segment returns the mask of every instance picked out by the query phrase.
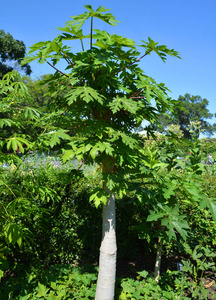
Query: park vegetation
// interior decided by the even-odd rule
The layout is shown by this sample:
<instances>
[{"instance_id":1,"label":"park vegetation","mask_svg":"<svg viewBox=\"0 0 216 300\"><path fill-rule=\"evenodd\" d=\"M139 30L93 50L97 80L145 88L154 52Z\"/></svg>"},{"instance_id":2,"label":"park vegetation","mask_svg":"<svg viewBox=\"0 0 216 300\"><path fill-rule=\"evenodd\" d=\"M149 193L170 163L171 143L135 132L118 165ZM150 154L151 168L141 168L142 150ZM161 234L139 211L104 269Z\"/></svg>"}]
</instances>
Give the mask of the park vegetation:
<instances>
[{"instance_id":1,"label":"park vegetation","mask_svg":"<svg viewBox=\"0 0 216 300\"><path fill-rule=\"evenodd\" d=\"M213 299L215 292L215 251L216 239L215 166L206 164L208 153L216 157L216 145L213 139L198 140L202 125L198 120L191 120L185 127L190 134L186 139L184 130L176 124L165 127L162 135L153 131L153 125L160 126L159 117L165 113L175 114L176 101L169 99L166 86L143 73L138 64L140 59L147 58L149 54L155 53L165 62L168 56L180 57L177 52L155 42L150 38L140 46L144 53L139 52L134 41L93 27L94 17L111 25L117 24L115 17L100 6L95 12L89 4L84 14L74 17L60 28L61 34L52 41L40 42L32 46L29 54L23 62L23 66L37 59L41 63L48 63L55 73L33 81L15 71L6 74L0 82L1 113L0 128L1 135L0 146L0 208L1 212L0 229L0 274L1 280L0 299L57 299L156 299ZM81 52L74 53L64 44L76 40L81 41ZM147 127L145 137L136 132L144 119L152 124ZM90 20L90 34L84 35L82 25ZM68 63L63 72L58 66L62 59ZM85 39L90 41L90 49L85 50Z\"/></svg>"}]
</instances>

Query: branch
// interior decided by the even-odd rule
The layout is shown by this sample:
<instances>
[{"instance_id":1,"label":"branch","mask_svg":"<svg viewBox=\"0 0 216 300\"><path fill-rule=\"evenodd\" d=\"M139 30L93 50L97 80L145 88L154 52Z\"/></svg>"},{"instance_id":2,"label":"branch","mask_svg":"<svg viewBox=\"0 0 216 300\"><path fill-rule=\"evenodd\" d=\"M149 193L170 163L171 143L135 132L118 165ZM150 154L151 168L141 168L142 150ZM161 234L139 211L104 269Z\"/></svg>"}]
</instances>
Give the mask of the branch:
<instances>
[{"instance_id":1,"label":"branch","mask_svg":"<svg viewBox=\"0 0 216 300\"><path fill-rule=\"evenodd\" d=\"M78 169L79 171L87 159L89 155L89 153L87 156L82 162Z\"/></svg>"},{"instance_id":2,"label":"branch","mask_svg":"<svg viewBox=\"0 0 216 300\"><path fill-rule=\"evenodd\" d=\"M60 52L62 56L63 57L64 57L68 64L73 67L74 65L65 53L61 52Z\"/></svg>"},{"instance_id":3,"label":"branch","mask_svg":"<svg viewBox=\"0 0 216 300\"><path fill-rule=\"evenodd\" d=\"M90 51L92 48L92 40L93 26L93 17L91 17L91 32L90 45Z\"/></svg>"},{"instance_id":4,"label":"branch","mask_svg":"<svg viewBox=\"0 0 216 300\"><path fill-rule=\"evenodd\" d=\"M84 51L84 47L82 39L80 39L82 48L83 52Z\"/></svg>"},{"instance_id":5,"label":"branch","mask_svg":"<svg viewBox=\"0 0 216 300\"><path fill-rule=\"evenodd\" d=\"M70 106L65 109L64 112L61 113L61 115L62 115L70 109L76 102L73 102Z\"/></svg>"},{"instance_id":6,"label":"branch","mask_svg":"<svg viewBox=\"0 0 216 300\"><path fill-rule=\"evenodd\" d=\"M147 55L152 51L154 50L150 50L147 52L142 56L131 63L124 67L120 70L115 73L115 75L127 68L129 67L135 63L140 60Z\"/></svg>"},{"instance_id":7,"label":"branch","mask_svg":"<svg viewBox=\"0 0 216 300\"><path fill-rule=\"evenodd\" d=\"M130 97L130 99L142 99L146 97L144 96L140 97Z\"/></svg>"},{"instance_id":8,"label":"branch","mask_svg":"<svg viewBox=\"0 0 216 300\"><path fill-rule=\"evenodd\" d=\"M46 61L48 64L58 72L67 77L70 77L68 75L59 70L50 63L47 61Z\"/></svg>"},{"instance_id":9,"label":"branch","mask_svg":"<svg viewBox=\"0 0 216 300\"><path fill-rule=\"evenodd\" d=\"M142 88L141 90L136 92L129 97L130 98L134 98L134 97L139 95L143 90Z\"/></svg>"}]
</instances>

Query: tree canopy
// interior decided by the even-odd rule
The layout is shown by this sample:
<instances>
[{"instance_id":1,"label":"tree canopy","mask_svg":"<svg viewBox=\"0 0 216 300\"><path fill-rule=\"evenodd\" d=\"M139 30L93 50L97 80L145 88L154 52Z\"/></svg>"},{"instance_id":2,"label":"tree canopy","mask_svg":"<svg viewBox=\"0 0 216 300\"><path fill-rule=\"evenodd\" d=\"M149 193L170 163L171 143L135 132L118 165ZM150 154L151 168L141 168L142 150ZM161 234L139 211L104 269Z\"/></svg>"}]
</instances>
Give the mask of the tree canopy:
<instances>
[{"instance_id":1,"label":"tree canopy","mask_svg":"<svg viewBox=\"0 0 216 300\"><path fill-rule=\"evenodd\" d=\"M19 67L24 71L26 75L30 75L31 73L31 69L29 65L27 64L21 66L20 63L22 58L24 58L26 50L26 47L23 41L21 41L14 39L12 35L9 33L5 33L5 31L4 30L0 30L0 78L1 78L7 73L13 70L15 68L10 65L6 63L9 61L12 61L18 64Z\"/></svg>"},{"instance_id":2,"label":"tree canopy","mask_svg":"<svg viewBox=\"0 0 216 300\"><path fill-rule=\"evenodd\" d=\"M211 125L207 120L212 118L214 116L213 113L210 113L207 107L209 102L206 98L202 98L198 95L194 96L188 93L183 96L179 96L177 105L174 108L172 113L168 112L167 114L161 115L159 117L163 132L167 126L172 124L176 124L180 125L180 129L183 131L185 138L191 139L191 136L189 126L191 122L198 121L200 122L202 131L207 134L212 135L216 130L216 124Z\"/></svg>"}]
</instances>

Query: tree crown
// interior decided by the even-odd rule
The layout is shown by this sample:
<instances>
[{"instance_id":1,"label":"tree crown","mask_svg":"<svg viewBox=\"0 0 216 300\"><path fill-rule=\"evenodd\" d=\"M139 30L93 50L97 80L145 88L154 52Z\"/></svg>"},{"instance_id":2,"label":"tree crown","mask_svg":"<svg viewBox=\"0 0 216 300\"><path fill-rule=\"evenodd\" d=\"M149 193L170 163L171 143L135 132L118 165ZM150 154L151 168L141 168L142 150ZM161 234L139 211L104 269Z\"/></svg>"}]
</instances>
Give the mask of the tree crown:
<instances>
[{"instance_id":1,"label":"tree crown","mask_svg":"<svg viewBox=\"0 0 216 300\"><path fill-rule=\"evenodd\" d=\"M63 136L69 139L68 147L64 149L64 160L70 159L75 156L79 160L89 163L96 161L101 167L103 174L103 180L109 189L115 190L123 196L125 189L122 185L122 177L138 167L140 152L144 146L139 135L133 133L134 129L144 120L156 123L159 113L163 113L168 109L172 109L172 102L167 95L168 88L162 83L158 83L152 78L144 74L138 65L139 60L154 52L165 62L168 55L179 57L178 52L163 45L159 45L149 37L147 42L142 41L140 47L145 49L143 55L138 51L135 41L115 34L112 35L103 30L93 29L93 21L95 17L113 26L118 22L113 15L107 12L108 10L100 6L95 12L90 5L84 5L87 10L84 14L74 17L61 28L62 33L52 41L40 42L32 46L28 57L23 60L25 64L37 59L41 63L47 62L57 72L44 82L49 82L51 94L56 94L60 89L64 95L52 104L55 108L55 113L51 116L55 118L56 135L60 129L67 131L68 125L73 128L74 134L83 138L70 140L70 136ZM69 47L65 45L65 41L77 40L81 42L82 51L74 54ZM90 18L90 34L84 35L82 26ZM57 64L63 60L67 62L67 66L64 71L58 69ZM91 45L88 50L84 50L83 39L89 39ZM153 98L156 104L152 105Z\"/></svg>"}]
</instances>

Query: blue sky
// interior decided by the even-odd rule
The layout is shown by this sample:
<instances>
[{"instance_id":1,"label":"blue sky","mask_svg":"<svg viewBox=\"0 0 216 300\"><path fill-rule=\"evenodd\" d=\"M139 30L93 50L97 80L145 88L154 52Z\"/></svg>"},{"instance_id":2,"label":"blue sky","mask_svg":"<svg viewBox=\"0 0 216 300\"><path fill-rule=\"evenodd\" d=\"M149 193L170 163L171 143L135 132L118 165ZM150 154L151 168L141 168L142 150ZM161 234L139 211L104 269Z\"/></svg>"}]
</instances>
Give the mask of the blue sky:
<instances>
[{"instance_id":1,"label":"blue sky","mask_svg":"<svg viewBox=\"0 0 216 300\"><path fill-rule=\"evenodd\" d=\"M64 26L66 21L70 19L70 16L80 14L84 12L83 4L91 4L95 10L99 5L110 8L116 19L120 21L119 25L112 27L98 20L94 25L95 27L133 39L139 44L143 40L147 40L148 36L160 44L164 44L180 53L181 59L169 57L165 64L155 55L147 56L141 61L140 65L146 74L152 77L158 82L163 82L171 91L170 96L175 99L180 95L187 93L194 95L199 95L209 101L208 109L212 113L216 113L216 35L215 31L216 27L216 0L115 0L79 0L75 1L71 0L63 0L59 1L53 0L39 0L35 1L19 0L8 1L2 1L1 6L1 11L0 28L11 34L15 39L23 40L27 48L33 44L40 41L51 40L59 34L56 28ZM48 65L40 65L36 63L32 64L33 76L38 76L52 72ZM73 51L78 51L78 45L75 43ZM216 117L209 122L213 123L216 122ZM70 46L74 46L71 42Z\"/></svg>"}]
</instances>

